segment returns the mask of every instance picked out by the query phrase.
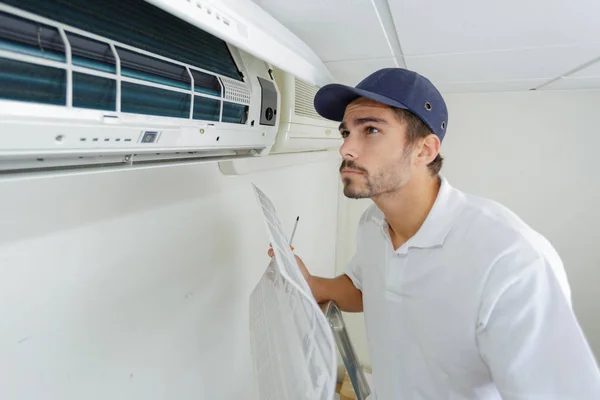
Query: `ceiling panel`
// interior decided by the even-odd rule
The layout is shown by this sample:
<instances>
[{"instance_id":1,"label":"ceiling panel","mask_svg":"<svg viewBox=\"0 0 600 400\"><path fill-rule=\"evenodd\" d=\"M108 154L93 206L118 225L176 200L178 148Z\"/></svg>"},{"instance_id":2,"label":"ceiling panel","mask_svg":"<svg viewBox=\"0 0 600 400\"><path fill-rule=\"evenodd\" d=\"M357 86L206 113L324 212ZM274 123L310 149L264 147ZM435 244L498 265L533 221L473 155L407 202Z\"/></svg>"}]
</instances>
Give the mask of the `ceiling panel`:
<instances>
[{"instance_id":1,"label":"ceiling panel","mask_svg":"<svg viewBox=\"0 0 600 400\"><path fill-rule=\"evenodd\" d=\"M342 83L353 85L375 70L386 67L405 66L430 78L445 93L520 90L529 90L566 74L600 57L600 0L512 0L494 1L468 0L421 0L417 1L395 0L253 0L309 45L325 63L335 78ZM574 78L600 77L600 62L576 73L568 79L553 83L550 87L572 88L595 87L597 80ZM400 43L386 41L386 30L389 37L397 37Z\"/></svg>"},{"instance_id":2,"label":"ceiling panel","mask_svg":"<svg viewBox=\"0 0 600 400\"><path fill-rule=\"evenodd\" d=\"M442 94L450 93L464 93L487 92L516 91L526 91L538 87L546 82L546 79L535 79L531 80L494 81L461 82L446 82L435 85Z\"/></svg>"},{"instance_id":3,"label":"ceiling panel","mask_svg":"<svg viewBox=\"0 0 600 400\"><path fill-rule=\"evenodd\" d=\"M440 54L564 45L580 45L600 42L600 24L597 19L600 14L600 0L514 0L492 1L470 0L422 0L418 1L388 0L404 55L412 56L417 55Z\"/></svg>"},{"instance_id":4,"label":"ceiling panel","mask_svg":"<svg viewBox=\"0 0 600 400\"><path fill-rule=\"evenodd\" d=\"M578 77L578 78L585 77L600 77L600 62L596 62L588 67L581 70L571 75L569 75L569 78L573 78Z\"/></svg>"},{"instance_id":5,"label":"ceiling panel","mask_svg":"<svg viewBox=\"0 0 600 400\"><path fill-rule=\"evenodd\" d=\"M484 52L477 53L412 57L405 57L407 67L418 72L437 83L464 81L504 81L530 79L543 79L550 80L596 58L600 51L600 45L592 46L550 47L508 51Z\"/></svg>"},{"instance_id":6,"label":"ceiling panel","mask_svg":"<svg viewBox=\"0 0 600 400\"><path fill-rule=\"evenodd\" d=\"M362 60L339 62L326 62L325 64L333 75L337 82L348 85L354 86L367 76L379 69L397 66L394 57L389 57L387 58Z\"/></svg>"},{"instance_id":7,"label":"ceiling panel","mask_svg":"<svg viewBox=\"0 0 600 400\"><path fill-rule=\"evenodd\" d=\"M562 78L545 86L540 89L542 90L569 90L592 89L600 89L600 76L595 77L583 78Z\"/></svg>"},{"instance_id":8,"label":"ceiling panel","mask_svg":"<svg viewBox=\"0 0 600 400\"><path fill-rule=\"evenodd\" d=\"M335 61L372 58L390 57L392 54L385 37L384 32L372 2L363 0L310 0L294 1L272 0L252 0L304 41L324 61Z\"/></svg>"}]
</instances>

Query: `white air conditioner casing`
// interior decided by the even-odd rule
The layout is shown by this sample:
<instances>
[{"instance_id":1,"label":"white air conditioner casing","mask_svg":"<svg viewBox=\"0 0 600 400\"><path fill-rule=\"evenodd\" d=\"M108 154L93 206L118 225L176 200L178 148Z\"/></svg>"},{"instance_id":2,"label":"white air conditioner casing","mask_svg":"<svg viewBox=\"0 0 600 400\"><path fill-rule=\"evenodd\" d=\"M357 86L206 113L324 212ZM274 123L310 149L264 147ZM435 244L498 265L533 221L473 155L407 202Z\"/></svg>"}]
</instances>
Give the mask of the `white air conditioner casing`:
<instances>
[{"instance_id":1,"label":"white air conditioner casing","mask_svg":"<svg viewBox=\"0 0 600 400\"><path fill-rule=\"evenodd\" d=\"M339 123L322 118L316 111L314 107L314 97L320 87L307 83L291 74L276 68L273 73L278 86L282 93L282 99L279 111L279 129L276 141L272 148L270 153L287 153L313 151L338 150L343 141L338 132Z\"/></svg>"},{"instance_id":2,"label":"white air conditioner casing","mask_svg":"<svg viewBox=\"0 0 600 400\"><path fill-rule=\"evenodd\" d=\"M236 0L235 7L229 1L147 0L129 0L169 14L190 25L190 29L198 29L224 41L242 77L238 80L173 57L167 57L81 29L60 20L36 13L14 1L0 0L0 15L18 18L40 26L42 32L55 31L54 40L64 45L64 57L59 59L17 50L2 44L0 35L0 78L3 66L14 64L40 67L65 72L64 104L54 104L4 97L0 87L0 172L7 171L113 164L126 165L151 162L195 159L220 160L269 155L280 130L280 118L285 115L290 137L299 132L312 140L317 137L314 129L327 126L313 118L299 117L282 110L282 93L273 74L276 65L287 69L285 84L297 74L307 81L321 84L331 82L331 76L321 61L303 42L249 0ZM174 117L122 110L122 85L135 85L190 96L189 115ZM189 77L189 86L180 88L125 75L120 64L121 50L181 68ZM116 82L116 105L112 111L77 106L74 79L76 75ZM73 36L104 44L115 61L114 71L104 71L74 62L71 40ZM216 120L205 120L195 117L194 99L208 99L220 102L220 114ZM197 91L194 84L194 73L217 78L221 93L208 94ZM225 103L247 108L245 122L229 123L224 118ZM296 140L281 141L278 152L321 149L314 145L302 145ZM285 88L294 92L284 96L289 107L293 107L296 85ZM148 26L148 36L153 35L153 26ZM39 47L44 54L42 35Z\"/></svg>"}]
</instances>

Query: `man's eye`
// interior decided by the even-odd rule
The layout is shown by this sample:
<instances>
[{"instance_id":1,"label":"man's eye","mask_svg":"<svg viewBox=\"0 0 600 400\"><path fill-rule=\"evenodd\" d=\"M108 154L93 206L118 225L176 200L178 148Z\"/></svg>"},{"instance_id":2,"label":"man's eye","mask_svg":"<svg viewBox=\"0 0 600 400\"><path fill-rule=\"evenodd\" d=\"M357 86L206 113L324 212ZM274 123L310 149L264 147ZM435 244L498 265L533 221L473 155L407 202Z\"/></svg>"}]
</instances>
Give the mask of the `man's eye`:
<instances>
[{"instance_id":1,"label":"man's eye","mask_svg":"<svg viewBox=\"0 0 600 400\"><path fill-rule=\"evenodd\" d=\"M340 133L342 137L343 138L347 138L349 134L349 131L341 131Z\"/></svg>"},{"instance_id":2,"label":"man's eye","mask_svg":"<svg viewBox=\"0 0 600 400\"><path fill-rule=\"evenodd\" d=\"M378 128L373 127L369 127L366 129L367 133L371 134L375 134L380 132Z\"/></svg>"}]
</instances>

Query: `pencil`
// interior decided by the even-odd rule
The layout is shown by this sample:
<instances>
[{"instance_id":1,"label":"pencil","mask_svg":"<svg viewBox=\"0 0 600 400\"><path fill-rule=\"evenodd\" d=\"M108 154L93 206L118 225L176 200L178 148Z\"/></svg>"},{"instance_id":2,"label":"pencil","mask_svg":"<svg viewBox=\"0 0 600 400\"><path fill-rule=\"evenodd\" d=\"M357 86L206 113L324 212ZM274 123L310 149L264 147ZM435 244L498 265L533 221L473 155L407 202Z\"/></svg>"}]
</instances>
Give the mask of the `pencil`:
<instances>
[{"instance_id":1,"label":"pencil","mask_svg":"<svg viewBox=\"0 0 600 400\"><path fill-rule=\"evenodd\" d=\"M299 216L296 219L295 223L290 239L289 244L292 248L293 250L292 244L295 234L297 226L298 226Z\"/></svg>"}]
</instances>

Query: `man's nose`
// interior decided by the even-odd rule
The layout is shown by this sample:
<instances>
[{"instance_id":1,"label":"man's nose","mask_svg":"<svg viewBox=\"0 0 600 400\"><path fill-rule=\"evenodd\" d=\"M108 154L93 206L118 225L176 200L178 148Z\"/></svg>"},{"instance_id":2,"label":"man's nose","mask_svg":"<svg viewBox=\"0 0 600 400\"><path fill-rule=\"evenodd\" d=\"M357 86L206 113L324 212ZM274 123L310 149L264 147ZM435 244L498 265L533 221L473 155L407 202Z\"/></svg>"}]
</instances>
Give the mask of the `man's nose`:
<instances>
[{"instance_id":1,"label":"man's nose","mask_svg":"<svg viewBox=\"0 0 600 400\"><path fill-rule=\"evenodd\" d=\"M350 135L346 138L345 138L343 143L340 149L340 154L343 159L356 159L359 154L359 148L358 141Z\"/></svg>"}]
</instances>

